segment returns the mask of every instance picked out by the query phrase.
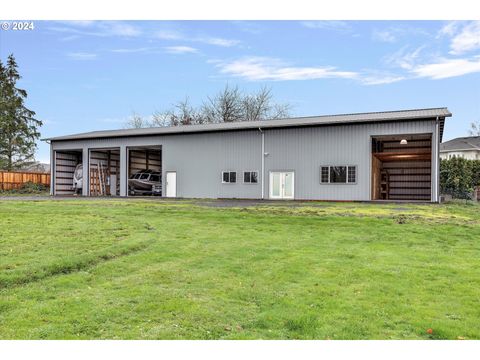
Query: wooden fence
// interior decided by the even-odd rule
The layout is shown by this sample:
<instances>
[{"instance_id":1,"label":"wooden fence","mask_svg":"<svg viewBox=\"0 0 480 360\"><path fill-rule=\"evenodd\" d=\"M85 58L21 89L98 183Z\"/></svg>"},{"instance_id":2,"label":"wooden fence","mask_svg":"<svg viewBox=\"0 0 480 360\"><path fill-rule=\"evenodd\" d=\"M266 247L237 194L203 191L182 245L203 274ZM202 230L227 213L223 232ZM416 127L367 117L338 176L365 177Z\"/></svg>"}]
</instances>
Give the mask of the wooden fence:
<instances>
[{"instance_id":1,"label":"wooden fence","mask_svg":"<svg viewBox=\"0 0 480 360\"><path fill-rule=\"evenodd\" d=\"M50 186L50 174L34 172L16 172L0 171L0 190L6 190L19 189L25 182L30 182L38 184L42 184L48 187Z\"/></svg>"}]
</instances>

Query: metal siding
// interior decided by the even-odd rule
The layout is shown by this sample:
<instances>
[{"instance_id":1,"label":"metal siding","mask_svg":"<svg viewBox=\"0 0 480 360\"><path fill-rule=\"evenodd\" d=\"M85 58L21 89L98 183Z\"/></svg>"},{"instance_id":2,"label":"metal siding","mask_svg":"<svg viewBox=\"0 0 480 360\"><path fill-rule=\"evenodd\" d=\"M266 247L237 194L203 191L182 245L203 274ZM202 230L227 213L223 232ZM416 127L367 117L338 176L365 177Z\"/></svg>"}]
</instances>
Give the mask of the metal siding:
<instances>
[{"instance_id":1,"label":"metal siding","mask_svg":"<svg viewBox=\"0 0 480 360\"><path fill-rule=\"evenodd\" d=\"M239 133L182 135L169 136L163 148L164 171L177 171L177 193L178 197L223 198L259 198L261 194L261 184L252 185L243 183L243 171L254 170L260 171L261 161L261 139L258 131L247 131ZM222 171L237 171L237 184L222 184Z\"/></svg>"},{"instance_id":2,"label":"metal siding","mask_svg":"<svg viewBox=\"0 0 480 360\"><path fill-rule=\"evenodd\" d=\"M212 198L261 198L261 183L255 184L243 184L243 171L261 171L261 140L260 131L254 130L236 132L188 134L161 136L114 138L52 142L53 149L71 149L77 147L94 148L148 146L162 146L163 174L163 183L165 183L165 173L172 170L177 172L177 197ZM223 170L237 171L237 184L221 184L221 174ZM122 172L121 183L121 190L125 185ZM125 161L123 153L120 161Z\"/></svg>"},{"instance_id":3,"label":"metal siding","mask_svg":"<svg viewBox=\"0 0 480 360\"><path fill-rule=\"evenodd\" d=\"M82 148L82 162L83 166L82 189L82 196L86 196L90 195L90 173L88 169L89 169L89 149L83 143Z\"/></svg>"},{"instance_id":4,"label":"metal siding","mask_svg":"<svg viewBox=\"0 0 480 360\"><path fill-rule=\"evenodd\" d=\"M370 200L371 162L370 136L435 132L435 121L412 121L322 126L316 127L280 129L265 129L265 152L269 154L265 158L265 199L269 196L269 171L280 170L291 170L295 172L295 199L332 200ZM256 185L243 184L243 171L258 171L261 176L261 135L258 129L234 132L183 134L158 136L111 138L52 142L52 149L94 148L107 147L155 146L162 145L163 167L163 183L165 183L165 171L177 171L177 195L181 197L204 198L261 198L261 177ZM338 184L324 185L319 183L320 165L357 165L357 184ZM221 174L223 170L237 171L237 184L221 184ZM125 160L122 153L121 162ZM121 178L123 185L125 181Z\"/></svg>"},{"instance_id":5,"label":"metal siding","mask_svg":"<svg viewBox=\"0 0 480 360\"><path fill-rule=\"evenodd\" d=\"M279 129L265 131L265 138L266 144L264 150L270 154L266 157L265 166L266 181L265 186L265 194L269 194L269 172L280 170L295 170L295 199L330 200L370 200L371 162L371 137L377 135L387 135L425 133L432 133L435 129L435 121L419 121L417 122L389 123L330 126L311 128ZM320 184L320 165L357 165L357 184Z\"/></svg>"},{"instance_id":6,"label":"metal siding","mask_svg":"<svg viewBox=\"0 0 480 360\"><path fill-rule=\"evenodd\" d=\"M120 178L120 196L127 196L128 192L127 175L127 163L128 165L127 157L127 153L126 146L121 144L120 149L120 170L119 174Z\"/></svg>"}]
</instances>

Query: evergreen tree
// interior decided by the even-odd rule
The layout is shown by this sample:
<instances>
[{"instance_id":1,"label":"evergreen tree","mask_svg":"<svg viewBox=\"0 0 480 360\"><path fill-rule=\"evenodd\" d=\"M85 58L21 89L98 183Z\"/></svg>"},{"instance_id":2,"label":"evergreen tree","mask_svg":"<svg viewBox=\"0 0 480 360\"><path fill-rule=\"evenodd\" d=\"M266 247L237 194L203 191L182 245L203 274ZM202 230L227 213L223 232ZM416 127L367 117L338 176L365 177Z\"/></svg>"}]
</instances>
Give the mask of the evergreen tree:
<instances>
[{"instance_id":1,"label":"evergreen tree","mask_svg":"<svg viewBox=\"0 0 480 360\"><path fill-rule=\"evenodd\" d=\"M42 124L42 122L34 118L35 112L28 109L25 105L25 101L27 97L27 92L17 87L17 82L21 77L17 70L18 66L12 53L8 58L5 67L0 60L0 167L9 170L17 169L33 162L36 143L40 136L38 129Z\"/></svg>"}]
</instances>

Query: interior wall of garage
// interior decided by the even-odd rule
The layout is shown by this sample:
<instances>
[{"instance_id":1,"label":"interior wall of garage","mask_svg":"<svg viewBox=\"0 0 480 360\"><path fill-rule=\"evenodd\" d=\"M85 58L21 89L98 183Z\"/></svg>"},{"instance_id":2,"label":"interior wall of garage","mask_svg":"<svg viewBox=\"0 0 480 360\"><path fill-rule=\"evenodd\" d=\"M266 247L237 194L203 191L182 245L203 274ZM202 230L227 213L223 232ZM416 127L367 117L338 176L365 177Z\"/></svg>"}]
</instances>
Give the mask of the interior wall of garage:
<instances>
[{"instance_id":1,"label":"interior wall of garage","mask_svg":"<svg viewBox=\"0 0 480 360\"><path fill-rule=\"evenodd\" d=\"M115 196L119 195L120 152L119 149L90 149L89 165L89 169L88 173L89 177L89 192L90 196ZM104 181L104 185L102 191L99 191L100 185L100 181ZM100 171L102 173L102 177L98 176Z\"/></svg>"},{"instance_id":2,"label":"interior wall of garage","mask_svg":"<svg viewBox=\"0 0 480 360\"><path fill-rule=\"evenodd\" d=\"M82 162L82 151L72 151L54 151L52 158L55 162L52 173L52 182L53 188L52 190L54 195L74 195L73 182L75 170L78 164Z\"/></svg>"}]
</instances>

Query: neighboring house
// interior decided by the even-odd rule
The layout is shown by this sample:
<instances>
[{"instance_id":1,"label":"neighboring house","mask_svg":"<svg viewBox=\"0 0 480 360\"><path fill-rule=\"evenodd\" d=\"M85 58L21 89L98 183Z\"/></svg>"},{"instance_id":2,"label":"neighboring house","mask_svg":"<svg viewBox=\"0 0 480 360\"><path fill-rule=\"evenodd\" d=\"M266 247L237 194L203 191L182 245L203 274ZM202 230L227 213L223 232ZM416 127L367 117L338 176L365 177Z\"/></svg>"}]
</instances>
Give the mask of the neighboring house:
<instances>
[{"instance_id":1,"label":"neighboring house","mask_svg":"<svg viewBox=\"0 0 480 360\"><path fill-rule=\"evenodd\" d=\"M480 160L480 136L474 136L470 137L464 137L456 138L440 144L440 159L449 159L453 157L461 157L470 160Z\"/></svg>"},{"instance_id":2,"label":"neighboring house","mask_svg":"<svg viewBox=\"0 0 480 360\"><path fill-rule=\"evenodd\" d=\"M73 193L72 178L78 164L83 163L83 196L98 194L99 183L103 185L102 194L128 196L128 178L139 170L148 169L160 174L162 184L161 195L168 197L321 200L367 201L374 200L415 200L439 202L439 145L442 139L445 118L452 115L446 108L408 110L295 118L276 120L195 125L173 127L96 131L47 139L51 145L52 195L68 195Z\"/></svg>"}]
</instances>

